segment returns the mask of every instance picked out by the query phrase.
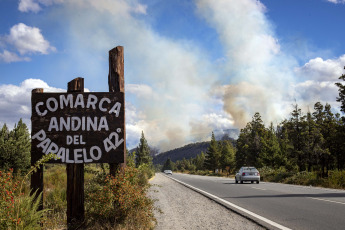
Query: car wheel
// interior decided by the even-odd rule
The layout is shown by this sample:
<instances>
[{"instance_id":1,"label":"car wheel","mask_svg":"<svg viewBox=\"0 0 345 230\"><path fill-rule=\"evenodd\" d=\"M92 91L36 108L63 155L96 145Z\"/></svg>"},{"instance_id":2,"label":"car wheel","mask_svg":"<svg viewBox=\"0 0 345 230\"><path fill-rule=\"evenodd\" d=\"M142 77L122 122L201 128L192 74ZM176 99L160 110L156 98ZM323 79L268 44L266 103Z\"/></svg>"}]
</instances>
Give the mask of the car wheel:
<instances>
[{"instance_id":1,"label":"car wheel","mask_svg":"<svg viewBox=\"0 0 345 230\"><path fill-rule=\"evenodd\" d=\"M251 183L254 183L254 181L251 181Z\"/></svg>"},{"instance_id":2,"label":"car wheel","mask_svg":"<svg viewBox=\"0 0 345 230\"><path fill-rule=\"evenodd\" d=\"M243 180L241 180L240 183L243 184Z\"/></svg>"},{"instance_id":3,"label":"car wheel","mask_svg":"<svg viewBox=\"0 0 345 230\"><path fill-rule=\"evenodd\" d=\"M236 178L235 181L236 185L238 182Z\"/></svg>"},{"instance_id":4,"label":"car wheel","mask_svg":"<svg viewBox=\"0 0 345 230\"><path fill-rule=\"evenodd\" d=\"M261 183L259 182L261 181L257 181L257 184Z\"/></svg>"}]
</instances>

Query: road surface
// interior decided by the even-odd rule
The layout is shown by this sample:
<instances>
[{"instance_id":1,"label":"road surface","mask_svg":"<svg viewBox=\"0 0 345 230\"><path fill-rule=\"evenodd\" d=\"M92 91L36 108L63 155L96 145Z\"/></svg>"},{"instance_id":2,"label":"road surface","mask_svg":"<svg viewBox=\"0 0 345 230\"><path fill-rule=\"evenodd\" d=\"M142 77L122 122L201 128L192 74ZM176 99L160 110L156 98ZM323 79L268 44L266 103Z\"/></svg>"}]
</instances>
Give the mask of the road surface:
<instances>
[{"instance_id":1,"label":"road surface","mask_svg":"<svg viewBox=\"0 0 345 230\"><path fill-rule=\"evenodd\" d=\"M236 184L234 179L193 175L181 174L174 173L171 177L192 187L199 192L204 193L208 196L214 199L237 212L254 219L259 223L271 229L312 229L314 230L345 229L345 190L326 189L321 188L260 182L260 184L250 183Z\"/></svg>"}]
</instances>

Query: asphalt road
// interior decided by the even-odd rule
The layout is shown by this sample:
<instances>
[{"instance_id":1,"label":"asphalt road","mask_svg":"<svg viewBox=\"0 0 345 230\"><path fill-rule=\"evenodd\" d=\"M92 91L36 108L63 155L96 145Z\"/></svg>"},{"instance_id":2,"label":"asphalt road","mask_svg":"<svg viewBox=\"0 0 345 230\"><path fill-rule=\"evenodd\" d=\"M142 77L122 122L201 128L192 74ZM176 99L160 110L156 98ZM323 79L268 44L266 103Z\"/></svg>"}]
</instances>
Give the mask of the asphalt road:
<instances>
[{"instance_id":1,"label":"asphalt road","mask_svg":"<svg viewBox=\"0 0 345 230\"><path fill-rule=\"evenodd\" d=\"M234 179L215 177L210 177L175 173L169 177L174 178L198 189L207 192L210 196L214 196L220 198L220 203L250 218L271 229L295 229L312 229L314 230L345 229L345 190L326 189L320 188L260 182L260 184L250 183L236 184ZM256 217L240 209L236 208L236 205L262 217ZM275 227L263 219L267 219L281 225Z\"/></svg>"}]
</instances>

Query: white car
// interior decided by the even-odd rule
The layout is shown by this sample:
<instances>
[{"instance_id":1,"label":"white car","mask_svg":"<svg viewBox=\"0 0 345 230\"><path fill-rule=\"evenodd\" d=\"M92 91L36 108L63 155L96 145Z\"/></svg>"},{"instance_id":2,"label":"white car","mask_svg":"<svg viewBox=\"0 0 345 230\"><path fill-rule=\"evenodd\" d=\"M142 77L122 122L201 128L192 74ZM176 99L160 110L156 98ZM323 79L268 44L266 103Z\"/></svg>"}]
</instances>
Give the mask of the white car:
<instances>
[{"instance_id":1,"label":"white car","mask_svg":"<svg viewBox=\"0 0 345 230\"><path fill-rule=\"evenodd\" d=\"M252 183L254 183L254 181L259 184L260 182L260 174L258 170L254 167L241 167L239 171L236 173L235 178L235 182L237 183L239 182L243 184L244 181L249 181Z\"/></svg>"},{"instance_id":2,"label":"white car","mask_svg":"<svg viewBox=\"0 0 345 230\"><path fill-rule=\"evenodd\" d=\"M164 170L164 173L168 175L172 175L172 171L170 170Z\"/></svg>"}]
</instances>

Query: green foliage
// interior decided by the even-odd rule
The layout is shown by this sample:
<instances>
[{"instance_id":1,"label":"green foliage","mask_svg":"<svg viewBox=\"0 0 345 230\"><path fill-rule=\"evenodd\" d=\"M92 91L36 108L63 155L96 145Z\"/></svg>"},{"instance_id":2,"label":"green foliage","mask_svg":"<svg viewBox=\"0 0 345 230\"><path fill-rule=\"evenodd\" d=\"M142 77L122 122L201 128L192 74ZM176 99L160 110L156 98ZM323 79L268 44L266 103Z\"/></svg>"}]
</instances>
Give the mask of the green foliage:
<instances>
[{"instance_id":1,"label":"green foliage","mask_svg":"<svg viewBox=\"0 0 345 230\"><path fill-rule=\"evenodd\" d=\"M41 224L45 222L46 218L44 215L50 210L45 209L37 211L40 205L41 199L42 194L37 195L37 191L34 191L30 196L30 192L24 192L25 183L26 183L29 176L45 163L54 157L54 155L50 154L45 156L40 160L36 164L30 168L29 172L24 176L22 180L18 177L16 179L13 175L14 170L10 169L8 172L4 172L0 171L0 188L1 186L0 195L0 225L1 229L41 229Z\"/></svg>"},{"instance_id":2,"label":"green foliage","mask_svg":"<svg viewBox=\"0 0 345 230\"><path fill-rule=\"evenodd\" d=\"M147 169L144 164L138 169L131 167L127 167L118 171L115 177L105 176L100 174L95 178L100 184L96 183L94 187L88 187L89 191L87 192L86 203L88 226L110 227L122 225L126 225L131 229L146 229L153 228L154 218L153 212L154 208L154 201L147 197L147 193L149 186L146 179L144 182L141 178L147 178Z\"/></svg>"},{"instance_id":3,"label":"green foliage","mask_svg":"<svg viewBox=\"0 0 345 230\"><path fill-rule=\"evenodd\" d=\"M335 83L335 84L338 88L339 96L336 100L341 103L341 111L345 113L345 85L344 85L341 83ZM345 81L345 76L344 74L340 76L339 79ZM344 68L345 70L345 67Z\"/></svg>"},{"instance_id":4,"label":"green foliage","mask_svg":"<svg viewBox=\"0 0 345 230\"><path fill-rule=\"evenodd\" d=\"M205 167L210 170L216 171L216 169L220 169L221 165L220 161L221 155L220 148L219 150L219 145L215 138L213 131L212 134L210 145L207 150L204 163Z\"/></svg>"},{"instance_id":5,"label":"green foliage","mask_svg":"<svg viewBox=\"0 0 345 230\"><path fill-rule=\"evenodd\" d=\"M31 148L29 131L25 123L22 122L22 118L20 120L13 130L9 131L5 123L0 132L0 168L6 170L12 167L15 173L19 171L23 172L23 173L27 172L30 166L30 154Z\"/></svg>"},{"instance_id":6,"label":"green foliage","mask_svg":"<svg viewBox=\"0 0 345 230\"><path fill-rule=\"evenodd\" d=\"M152 163L152 158L150 155L150 149L146 139L145 138L144 133L143 131L140 140L139 146L137 147L136 156L136 166L138 167L142 164L148 164Z\"/></svg>"},{"instance_id":7,"label":"green foliage","mask_svg":"<svg viewBox=\"0 0 345 230\"><path fill-rule=\"evenodd\" d=\"M162 168L162 171L167 170L174 170L174 164L170 159L169 157L166 162L164 164Z\"/></svg>"},{"instance_id":8,"label":"green foliage","mask_svg":"<svg viewBox=\"0 0 345 230\"><path fill-rule=\"evenodd\" d=\"M127 160L126 164L130 167L135 167L135 163L136 153L135 151L131 152L130 152L127 150L126 149L127 153Z\"/></svg>"},{"instance_id":9,"label":"green foliage","mask_svg":"<svg viewBox=\"0 0 345 230\"><path fill-rule=\"evenodd\" d=\"M228 166L228 168L231 172L235 171L235 149L229 141L223 141L220 143L221 149L221 154L220 161L221 167L224 171Z\"/></svg>"}]
</instances>

